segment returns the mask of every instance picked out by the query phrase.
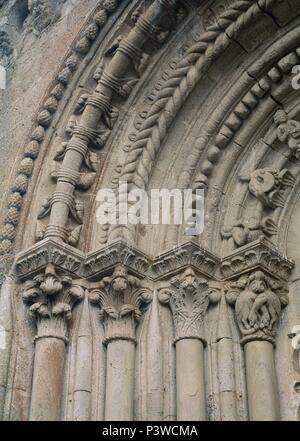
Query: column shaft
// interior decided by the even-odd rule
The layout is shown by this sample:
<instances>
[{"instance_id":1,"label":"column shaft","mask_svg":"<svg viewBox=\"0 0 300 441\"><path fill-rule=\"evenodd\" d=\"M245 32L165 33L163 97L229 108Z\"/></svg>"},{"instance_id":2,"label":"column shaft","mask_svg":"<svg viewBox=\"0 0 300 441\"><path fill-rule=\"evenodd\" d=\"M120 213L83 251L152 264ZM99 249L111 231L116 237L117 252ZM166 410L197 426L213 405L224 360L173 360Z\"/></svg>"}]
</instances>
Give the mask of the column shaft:
<instances>
[{"instance_id":1,"label":"column shaft","mask_svg":"<svg viewBox=\"0 0 300 441\"><path fill-rule=\"evenodd\" d=\"M280 419L279 412L279 405L277 391L277 382L275 369L274 350L272 343L265 341L253 341L245 344L245 357L246 365L247 387L249 411L249 416L251 421L276 421Z\"/></svg>"},{"instance_id":2,"label":"column shaft","mask_svg":"<svg viewBox=\"0 0 300 441\"><path fill-rule=\"evenodd\" d=\"M61 401L63 386L64 363L65 353L65 342L61 339L50 337L46 337L36 340L35 353L33 379L30 414L30 421L57 421L61 419Z\"/></svg>"},{"instance_id":3,"label":"column shaft","mask_svg":"<svg viewBox=\"0 0 300 441\"><path fill-rule=\"evenodd\" d=\"M182 421L202 421L206 420L205 378L204 367L204 349L202 341L198 339L187 338L177 341L176 346L176 375L177 397L177 420Z\"/></svg>"},{"instance_id":4,"label":"column shaft","mask_svg":"<svg viewBox=\"0 0 300 441\"><path fill-rule=\"evenodd\" d=\"M105 421L133 421L133 404L134 382L135 347L135 342L128 340L114 340L109 343L107 347L107 363L106 388Z\"/></svg>"}]
</instances>

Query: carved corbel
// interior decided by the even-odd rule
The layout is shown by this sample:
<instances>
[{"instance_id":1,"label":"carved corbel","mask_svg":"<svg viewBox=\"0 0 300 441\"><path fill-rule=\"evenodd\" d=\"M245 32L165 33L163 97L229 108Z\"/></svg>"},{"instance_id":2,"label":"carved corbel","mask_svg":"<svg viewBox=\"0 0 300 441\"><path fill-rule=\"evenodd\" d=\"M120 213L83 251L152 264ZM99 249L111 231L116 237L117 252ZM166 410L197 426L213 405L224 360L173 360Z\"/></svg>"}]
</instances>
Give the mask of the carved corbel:
<instances>
[{"instance_id":1,"label":"carved corbel","mask_svg":"<svg viewBox=\"0 0 300 441\"><path fill-rule=\"evenodd\" d=\"M152 294L149 288L143 286L141 280L128 274L126 267L120 264L115 267L113 274L109 277L103 278L98 287L90 292L90 301L100 307L100 318L104 326L105 334L105 338L104 343L107 344L114 340L124 340L135 341L135 329L142 315L142 308L152 300Z\"/></svg>"},{"instance_id":2,"label":"carved corbel","mask_svg":"<svg viewBox=\"0 0 300 441\"><path fill-rule=\"evenodd\" d=\"M242 337L241 342L243 344L253 341L267 341L274 344L275 340L278 322L280 317L282 308L288 304L288 291L287 284L273 278L261 271L257 271L241 277L235 281L227 283L225 289L227 302L231 305L235 307L236 321Z\"/></svg>"},{"instance_id":3,"label":"carved corbel","mask_svg":"<svg viewBox=\"0 0 300 441\"><path fill-rule=\"evenodd\" d=\"M189 268L181 274L173 278L170 283L170 287L162 288L159 292L159 299L162 304L168 304L171 310L173 316L175 331L175 342L183 339L192 338L202 340L205 344L204 329L204 322L205 316L210 304L214 304L218 303L221 297L220 291L217 289L216 285L204 278L197 276L192 268Z\"/></svg>"},{"instance_id":4,"label":"carved corbel","mask_svg":"<svg viewBox=\"0 0 300 441\"><path fill-rule=\"evenodd\" d=\"M35 319L37 327L37 333L36 338L53 337L67 341L67 322L72 318L72 311L75 304L83 299L85 291L80 285L73 281L71 277L66 275L59 276L56 271L53 265L49 264L44 273L37 275L31 280L25 282L22 294L23 300L29 307L29 312Z\"/></svg>"}]
</instances>

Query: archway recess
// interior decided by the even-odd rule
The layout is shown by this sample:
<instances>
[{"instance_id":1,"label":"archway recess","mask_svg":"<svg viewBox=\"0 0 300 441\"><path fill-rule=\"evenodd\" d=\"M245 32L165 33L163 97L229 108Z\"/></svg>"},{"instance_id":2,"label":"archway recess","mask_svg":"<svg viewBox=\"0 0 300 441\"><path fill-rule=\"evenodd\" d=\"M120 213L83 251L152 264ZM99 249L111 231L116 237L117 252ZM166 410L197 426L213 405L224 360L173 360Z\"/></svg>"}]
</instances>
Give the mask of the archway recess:
<instances>
[{"instance_id":1,"label":"archway recess","mask_svg":"<svg viewBox=\"0 0 300 441\"><path fill-rule=\"evenodd\" d=\"M4 419L13 419L12 407L21 407L25 420L109 420L295 420L299 417L298 377L290 335L300 319L298 246L300 133L299 96L295 67L300 65L300 7L297 1L253 0L202 1L186 0L123 1L103 0L76 40L38 113L13 184L0 237L0 249L5 263L14 255L14 264L7 269L0 299L4 306L1 321L11 337L1 368L4 392L0 405ZM115 197L119 209L131 190L174 189L203 190L205 198L205 221L202 235L187 236L185 225L98 225L99 190L106 188L116 191L123 181L128 187ZM25 364L26 380L20 370ZM33 319L27 319L28 308Z\"/></svg>"}]
</instances>

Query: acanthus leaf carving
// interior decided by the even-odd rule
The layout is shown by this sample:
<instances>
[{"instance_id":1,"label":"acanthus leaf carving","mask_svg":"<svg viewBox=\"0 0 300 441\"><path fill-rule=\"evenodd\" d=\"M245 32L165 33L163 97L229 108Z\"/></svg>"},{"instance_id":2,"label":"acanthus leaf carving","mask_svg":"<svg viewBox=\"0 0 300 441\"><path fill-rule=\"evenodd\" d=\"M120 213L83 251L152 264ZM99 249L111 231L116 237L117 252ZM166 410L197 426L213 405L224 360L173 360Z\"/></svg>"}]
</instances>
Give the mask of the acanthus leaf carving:
<instances>
[{"instance_id":1,"label":"acanthus leaf carving","mask_svg":"<svg viewBox=\"0 0 300 441\"><path fill-rule=\"evenodd\" d=\"M76 303L80 301L84 298L85 291L83 287L72 280L71 276L65 275L58 276L56 269L52 264L48 264L44 272L40 273L32 279L25 282L22 293L23 301L28 305L31 316L35 318L37 327L37 333L36 338L51 337L62 339L67 343L67 322L72 318L72 310Z\"/></svg>"},{"instance_id":2,"label":"acanthus leaf carving","mask_svg":"<svg viewBox=\"0 0 300 441\"><path fill-rule=\"evenodd\" d=\"M221 297L220 292L215 283L209 282L207 279L197 276L192 268L188 268L181 274L172 278L169 287L162 288L159 292L159 299L161 303L169 305L173 316L175 331L175 342L181 339L188 338L194 338L202 340L205 344L204 327L204 321L206 313L210 304L218 303Z\"/></svg>"},{"instance_id":3,"label":"acanthus leaf carving","mask_svg":"<svg viewBox=\"0 0 300 441\"><path fill-rule=\"evenodd\" d=\"M147 287L143 286L141 280L128 274L128 271L124 265L120 264L115 267L112 275L108 277L104 277L97 287L90 292L90 301L100 307L100 318L103 323L105 332L105 338L104 343L108 344L111 340L122 339L130 340L135 342L135 329L142 315L142 308L151 301L152 297L151 290Z\"/></svg>"}]
</instances>

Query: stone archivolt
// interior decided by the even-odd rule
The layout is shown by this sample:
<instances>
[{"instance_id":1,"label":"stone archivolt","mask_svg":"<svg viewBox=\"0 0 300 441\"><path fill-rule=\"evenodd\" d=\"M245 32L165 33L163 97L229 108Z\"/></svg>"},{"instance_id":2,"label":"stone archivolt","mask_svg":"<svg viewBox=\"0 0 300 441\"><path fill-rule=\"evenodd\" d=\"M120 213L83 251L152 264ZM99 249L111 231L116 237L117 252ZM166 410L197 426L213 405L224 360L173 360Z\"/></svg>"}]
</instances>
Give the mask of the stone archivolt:
<instances>
[{"instance_id":1,"label":"stone archivolt","mask_svg":"<svg viewBox=\"0 0 300 441\"><path fill-rule=\"evenodd\" d=\"M173 226L161 232L147 233L145 242L137 227L98 227L89 219L92 208L89 199L95 200L95 190L110 181L115 189L120 179L127 179L130 188L151 189L159 162L168 151L169 137L183 114L190 122L188 108L196 96L202 99L202 87L208 77L214 85L215 67L228 50L234 50L236 41L245 57L243 37L260 19L277 28L282 19L277 0L222 2L206 2L202 8L197 2L157 0L145 4L121 5L129 25L112 31L100 58L87 68L89 80L76 92L63 119L63 133L43 168L37 203L32 201L32 212L38 220L35 236L37 243L20 251L13 266L25 302L36 322L34 373L31 391L30 419L61 419L61 396L46 404L49 389L60 390L67 376L71 389L70 371L78 369L82 355L90 373L100 364L105 384L101 393L101 419L133 419L139 411L134 409L134 393L138 407L158 396L156 404L160 418L225 419L242 414L241 419L258 419L267 407L269 419L279 419L274 350L284 306L288 304L288 282L295 264L285 256L285 246L277 246L287 221L283 219L289 199L298 191L298 110L289 105L291 70L299 61L298 30L289 25L289 15L300 12L291 0L282 27L287 31L273 43L257 56L249 51L251 61L235 84L227 85L217 107L208 112L207 128L203 126L185 141L191 143L184 165L175 163L176 176L171 179L174 188L205 188L208 204L209 217L203 237L189 241L179 228ZM77 68L108 19L122 2L103 1L68 56L39 114L14 183L3 228L0 233L1 252L5 254L12 249L23 201L38 153L67 87ZM40 378L40 367L46 368L49 352L60 366L56 378ZM152 341L157 354L163 354L154 373L149 371L144 360ZM80 395L77 418L87 418L79 403L99 403L90 390ZM153 90L141 91L151 76L152 62L161 65L163 73L157 73ZM177 37L191 24L185 43L175 50ZM82 301L86 295L100 310L100 320L92 320L97 309ZM260 376L261 390L252 385L259 366L263 366ZM76 321L82 310L81 324L74 337L72 310ZM138 109L130 122L124 112L126 106ZM56 187L53 192L47 183L44 202L40 197L44 192L43 184L50 178ZM100 342L106 346L106 358L94 349ZM77 337L87 339L89 351L77 343ZM228 385L223 366L233 371ZM159 182L162 187L171 174L169 170ZM64 358L68 356L70 372L65 373ZM139 376L139 390L135 391L136 371ZM162 59L169 49L172 53L165 63ZM251 160L251 148L257 153L257 160ZM82 317L89 317L89 324L82 325ZM125 389L118 406L121 385ZM184 125L194 130L192 123L184 121ZM239 386L242 404L236 397ZM194 23L195 12L201 23ZM70 344L70 356L64 349ZM279 101L285 110L278 110ZM47 386L39 388L44 379ZM208 397L213 404L209 410Z\"/></svg>"}]
</instances>

